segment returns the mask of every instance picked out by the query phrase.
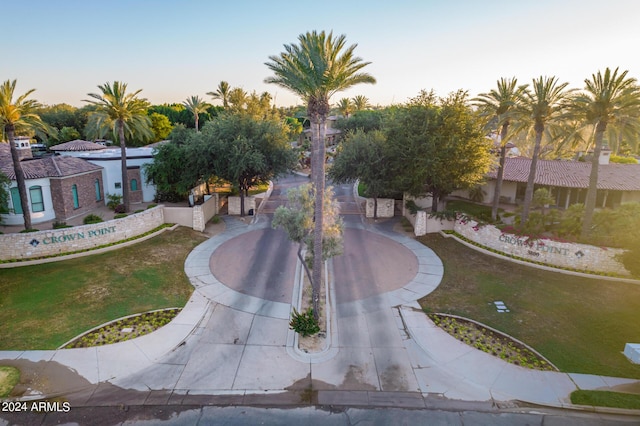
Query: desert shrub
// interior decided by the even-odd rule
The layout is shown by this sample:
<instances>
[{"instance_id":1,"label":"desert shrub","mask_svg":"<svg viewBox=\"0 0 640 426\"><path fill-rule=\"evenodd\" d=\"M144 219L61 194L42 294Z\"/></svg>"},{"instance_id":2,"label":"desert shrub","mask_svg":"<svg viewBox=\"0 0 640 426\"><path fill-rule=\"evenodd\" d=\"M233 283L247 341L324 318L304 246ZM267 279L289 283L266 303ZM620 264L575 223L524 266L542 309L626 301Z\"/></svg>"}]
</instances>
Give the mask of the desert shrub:
<instances>
[{"instance_id":1,"label":"desert shrub","mask_svg":"<svg viewBox=\"0 0 640 426\"><path fill-rule=\"evenodd\" d=\"M73 227L71 225L67 225L67 223L63 221L54 221L52 225L52 229L60 229Z\"/></svg>"},{"instance_id":2,"label":"desert shrub","mask_svg":"<svg viewBox=\"0 0 640 426\"><path fill-rule=\"evenodd\" d=\"M487 193L483 189L482 185L478 184L473 187L468 191L469 199L474 202L478 202L479 203L484 201L484 197L485 197Z\"/></svg>"},{"instance_id":3,"label":"desert shrub","mask_svg":"<svg viewBox=\"0 0 640 426\"><path fill-rule=\"evenodd\" d=\"M107 207L111 209L111 210L115 210L117 206L122 204L122 196L117 194L107 194Z\"/></svg>"},{"instance_id":4,"label":"desert shrub","mask_svg":"<svg viewBox=\"0 0 640 426\"><path fill-rule=\"evenodd\" d=\"M103 218L95 214L89 214L83 219L83 223L86 224L93 224L103 222Z\"/></svg>"},{"instance_id":5,"label":"desert shrub","mask_svg":"<svg viewBox=\"0 0 640 426\"><path fill-rule=\"evenodd\" d=\"M640 241L637 241L634 245L627 250L621 257L621 260L625 268L635 277L640 277Z\"/></svg>"},{"instance_id":6,"label":"desert shrub","mask_svg":"<svg viewBox=\"0 0 640 426\"><path fill-rule=\"evenodd\" d=\"M563 212L557 228L557 232L561 237L573 236L577 236L581 233L582 220L584 213L584 204L573 204Z\"/></svg>"},{"instance_id":7,"label":"desert shrub","mask_svg":"<svg viewBox=\"0 0 640 426\"><path fill-rule=\"evenodd\" d=\"M309 308L305 313L300 313L294 307L289 325L291 329L303 336L307 336L315 334L319 332L320 328L317 321L315 319L313 313L313 309Z\"/></svg>"}]
</instances>

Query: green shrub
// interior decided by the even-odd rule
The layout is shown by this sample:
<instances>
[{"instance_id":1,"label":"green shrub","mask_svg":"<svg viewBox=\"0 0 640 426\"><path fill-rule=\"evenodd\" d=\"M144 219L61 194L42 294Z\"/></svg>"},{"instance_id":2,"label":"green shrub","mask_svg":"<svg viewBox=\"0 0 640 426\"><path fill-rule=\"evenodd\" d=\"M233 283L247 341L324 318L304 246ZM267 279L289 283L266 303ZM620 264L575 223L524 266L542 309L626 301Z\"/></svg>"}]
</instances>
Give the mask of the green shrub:
<instances>
[{"instance_id":1,"label":"green shrub","mask_svg":"<svg viewBox=\"0 0 640 426\"><path fill-rule=\"evenodd\" d=\"M313 309L309 308L305 313L299 313L294 307L292 312L291 319L289 324L291 329L303 336L307 336L315 334L319 332L320 328L318 324L313 315Z\"/></svg>"},{"instance_id":2,"label":"green shrub","mask_svg":"<svg viewBox=\"0 0 640 426\"><path fill-rule=\"evenodd\" d=\"M216 215L211 218L211 223L216 224L220 223L221 219L218 215Z\"/></svg>"},{"instance_id":3,"label":"green shrub","mask_svg":"<svg viewBox=\"0 0 640 426\"><path fill-rule=\"evenodd\" d=\"M25 229L20 231L20 233L25 233L38 232L39 230L35 228L31 228L29 229Z\"/></svg>"},{"instance_id":4,"label":"green shrub","mask_svg":"<svg viewBox=\"0 0 640 426\"><path fill-rule=\"evenodd\" d=\"M114 215L114 219L118 219L123 218L129 216L125 213L118 213Z\"/></svg>"},{"instance_id":5,"label":"green shrub","mask_svg":"<svg viewBox=\"0 0 640 426\"><path fill-rule=\"evenodd\" d=\"M67 223L63 221L54 221L52 225L52 229L58 229L69 228L73 226L71 225L67 225Z\"/></svg>"},{"instance_id":6,"label":"green shrub","mask_svg":"<svg viewBox=\"0 0 640 426\"><path fill-rule=\"evenodd\" d=\"M121 195L113 194L107 194L107 207L112 210L115 210L118 205L122 204L122 197Z\"/></svg>"},{"instance_id":7,"label":"green shrub","mask_svg":"<svg viewBox=\"0 0 640 426\"><path fill-rule=\"evenodd\" d=\"M103 218L95 214L89 214L83 219L83 223L86 224L93 224L103 222Z\"/></svg>"},{"instance_id":8,"label":"green shrub","mask_svg":"<svg viewBox=\"0 0 640 426\"><path fill-rule=\"evenodd\" d=\"M147 208L148 209L150 209L156 207L157 205L156 203L152 203L148 205Z\"/></svg>"},{"instance_id":9,"label":"green shrub","mask_svg":"<svg viewBox=\"0 0 640 426\"><path fill-rule=\"evenodd\" d=\"M146 210L142 209L139 209L135 211L134 214L140 213Z\"/></svg>"},{"instance_id":10,"label":"green shrub","mask_svg":"<svg viewBox=\"0 0 640 426\"><path fill-rule=\"evenodd\" d=\"M410 199L405 202L405 206L409 211L412 215L418 214L417 213L417 211L422 210L415 202L414 200Z\"/></svg>"}]
</instances>

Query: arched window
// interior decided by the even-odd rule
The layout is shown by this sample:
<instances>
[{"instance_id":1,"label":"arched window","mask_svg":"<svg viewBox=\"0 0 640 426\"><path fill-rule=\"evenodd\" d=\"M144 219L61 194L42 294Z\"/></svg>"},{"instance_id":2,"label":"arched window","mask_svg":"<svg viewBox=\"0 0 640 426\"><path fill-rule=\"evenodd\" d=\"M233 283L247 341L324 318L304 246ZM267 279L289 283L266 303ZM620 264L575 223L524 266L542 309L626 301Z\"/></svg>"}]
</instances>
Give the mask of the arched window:
<instances>
[{"instance_id":1,"label":"arched window","mask_svg":"<svg viewBox=\"0 0 640 426\"><path fill-rule=\"evenodd\" d=\"M12 187L10 190L13 208L13 213L18 215L23 213L19 191L17 187Z\"/></svg>"},{"instance_id":2,"label":"arched window","mask_svg":"<svg viewBox=\"0 0 640 426\"><path fill-rule=\"evenodd\" d=\"M32 212L41 212L45 210L44 205L41 187L39 186L31 186L29 190L31 200Z\"/></svg>"},{"instance_id":3,"label":"arched window","mask_svg":"<svg viewBox=\"0 0 640 426\"><path fill-rule=\"evenodd\" d=\"M138 184L137 179L131 179L131 191L137 191L138 189Z\"/></svg>"},{"instance_id":4,"label":"arched window","mask_svg":"<svg viewBox=\"0 0 640 426\"><path fill-rule=\"evenodd\" d=\"M73 184L72 187L73 205L74 209L78 209L79 207L79 201L78 196L77 185Z\"/></svg>"},{"instance_id":5,"label":"arched window","mask_svg":"<svg viewBox=\"0 0 640 426\"><path fill-rule=\"evenodd\" d=\"M99 179L95 179L95 187L96 201L101 201L102 199L101 188Z\"/></svg>"}]
</instances>

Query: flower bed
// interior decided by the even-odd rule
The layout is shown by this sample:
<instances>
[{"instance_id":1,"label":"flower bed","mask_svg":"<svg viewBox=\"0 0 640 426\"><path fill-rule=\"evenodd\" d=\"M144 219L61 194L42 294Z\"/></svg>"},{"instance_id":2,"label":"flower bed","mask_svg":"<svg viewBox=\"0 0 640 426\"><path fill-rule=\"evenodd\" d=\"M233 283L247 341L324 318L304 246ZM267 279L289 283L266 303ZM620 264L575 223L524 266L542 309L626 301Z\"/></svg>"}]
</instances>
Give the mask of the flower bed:
<instances>
[{"instance_id":1,"label":"flower bed","mask_svg":"<svg viewBox=\"0 0 640 426\"><path fill-rule=\"evenodd\" d=\"M557 368L551 364L543 357L521 343L504 334L498 332L482 325L463 318L455 317L443 314L428 314L429 318L439 327L458 340L510 363L521 366L533 369L547 371L557 371Z\"/></svg>"},{"instance_id":2,"label":"flower bed","mask_svg":"<svg viewBox=\"0 0 640 426\"><path fill-rule=\"evenodd\" d=\"M64 349L92 347L121 342L148 334L169 323L182 310L177 308L160 310L148 312L134 315L119 319L106 324L81 335L61 347Z\"/></svg>"}]
</instances>

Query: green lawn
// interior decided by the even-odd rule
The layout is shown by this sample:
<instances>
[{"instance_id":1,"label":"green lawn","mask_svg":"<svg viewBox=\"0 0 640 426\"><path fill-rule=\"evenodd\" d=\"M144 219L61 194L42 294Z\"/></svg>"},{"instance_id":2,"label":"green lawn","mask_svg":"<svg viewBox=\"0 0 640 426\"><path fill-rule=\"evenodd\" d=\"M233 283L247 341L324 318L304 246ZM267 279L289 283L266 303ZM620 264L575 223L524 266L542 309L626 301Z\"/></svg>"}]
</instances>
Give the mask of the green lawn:
<instances>
[{"instance_id":1,"label":"green lawn","mask_svg":"<svg viewBox=\"0 0 640 426\"><path fill-rule=\"evenodd\" d=\"M451 239L446 239L439 235L428 235L418 240L433 249L445 263L445 273L441 285L431 294L419 301L426 311L449 313L471 318L507 333L535 348L563 371L635 378L640 378L640 365L631 364L622 353L626 342L640 342L640 285L580 277L544 271L498 259L476 252ZM504 301L511 313L497 313L493 301Z\"/></svg>"},{"instance_id":2,"label":"green lawn","mask_svg":"<svg viewBox=\"0 0 640 426\"><path fill-rule=\"evenodd\" d=\"M579 405L601 406L628 409L640 409L640 395L616 392L604 391L578 390L571 393L571 403Z\"/></svg>"},{"instance_id":3,"label":"green lawn","mask_svg":"<svg viewBox=\"0 0 640 426\"><path fill-rule=\"evenodd\" d=\"M187 228L181 227L173 231L167 231L151 239L125 248L102 254L98 254L65 261L0 270L0 350L43 349L54 349L82 332L108 321L127 315L149 310L185 305L193 289L184 273L184 261L191 250L206 238Z\"/></svg>"}]
</instances>

